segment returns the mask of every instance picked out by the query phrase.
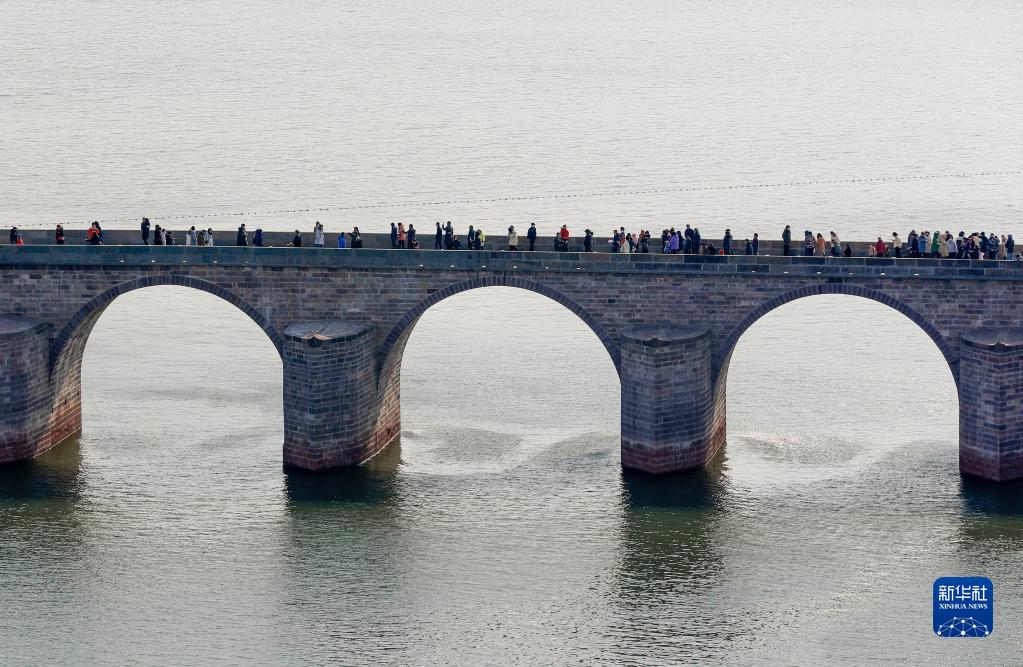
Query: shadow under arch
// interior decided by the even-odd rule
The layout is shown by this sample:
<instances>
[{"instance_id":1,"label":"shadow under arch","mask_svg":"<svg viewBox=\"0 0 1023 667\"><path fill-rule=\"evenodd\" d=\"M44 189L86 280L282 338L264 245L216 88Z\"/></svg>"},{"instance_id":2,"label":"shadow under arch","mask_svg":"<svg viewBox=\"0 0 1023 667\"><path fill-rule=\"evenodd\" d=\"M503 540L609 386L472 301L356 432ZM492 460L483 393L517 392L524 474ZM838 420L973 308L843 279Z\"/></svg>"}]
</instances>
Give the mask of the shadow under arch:
<instances>
[{"instance_id":1,"label":"shadow under arch","mask_svg":"<svg viewBox=\"0 0 1023 667\"><path fill-rule=\"evenodd\" d=\"M620 356L616 339L612 337L599 321L575 301L561 293L538 282L526 279L506 276L492 276L466 280L451 284L429 295L404 314L391 329L384 340L379 353L378 364L381 379L387 377L386 371L390 370L397 361L399 367L406 343L420 317L433 305L453 295L473 289L485 287L510 287L522 289L542 295L564 306L582 320L597 337L604 346L616 369L620 373Z\"/></svg>"},{"instance_id":2,"label":"shadow under arch","mask_svg":"<svg viewBox=\"0 0 1023 667\"><path fill-rule=\"evenodd\" d=\"M936 345L946 361L957 389L959 381L959 357L958 353L928 319L901 301L881 291L865 287L836 282L804 286L781 294L761 304L747 315L726 337L715 356L714 365L715 372L722 387L726 378L731 356L738 341L749 328L767 314L777 308L795 300L807 297L825 294L839 294L859 297L874 301L898 311L920 327Z\"/></svg>"},{"instance_id":3,"label":"shadow under arch","mask_svg":"<svg viewBox=\"0 0 1023 667\"><path fill-rule=\"evenodd\" d=\"M51 393L53 401L53 420L51 441L55 444L81 430L81 364L85 348L92 331L102 314L116 298L128 292L149 287L166 285L188 287L212 294L235 306L251 319L265 333L280 356L283 348L283 338L266 317L244 299L214 283L189 276L173 274L159 274L126 281L113 286L92 299L76 312L57 334L50 348L50 365Z\"/></svg>"}]
</instances>

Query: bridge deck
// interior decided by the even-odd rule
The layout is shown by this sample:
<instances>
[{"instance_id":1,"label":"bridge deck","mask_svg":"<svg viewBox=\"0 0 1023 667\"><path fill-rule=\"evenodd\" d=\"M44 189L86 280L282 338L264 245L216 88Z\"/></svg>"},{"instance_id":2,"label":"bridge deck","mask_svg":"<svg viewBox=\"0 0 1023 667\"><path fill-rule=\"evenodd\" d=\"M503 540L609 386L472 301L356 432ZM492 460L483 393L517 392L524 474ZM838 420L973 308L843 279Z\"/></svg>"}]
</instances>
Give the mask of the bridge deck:
<instances>
[{"instance_id":1,"label":"bridge deck","mask_svg":"<svg viewBox=\"0 0 1023 667\"><path fill-rule=\"evenodd\" d=\"M799 256L718 256L562 252L401 250L215 246L211 247L177 246L87 246L27 245L23 246L0 246L0 267L160 266L205 265L329 269L371 269L468 271L483 274L518 272L538 273L559 272L725 275L768 274L775 277L789 276L803 278L817 276L824 278L863 277L898 279L958 279L1012 281L1023 280L1023 262L985 260L803 257Z\"/></svg>"}]
</instances>

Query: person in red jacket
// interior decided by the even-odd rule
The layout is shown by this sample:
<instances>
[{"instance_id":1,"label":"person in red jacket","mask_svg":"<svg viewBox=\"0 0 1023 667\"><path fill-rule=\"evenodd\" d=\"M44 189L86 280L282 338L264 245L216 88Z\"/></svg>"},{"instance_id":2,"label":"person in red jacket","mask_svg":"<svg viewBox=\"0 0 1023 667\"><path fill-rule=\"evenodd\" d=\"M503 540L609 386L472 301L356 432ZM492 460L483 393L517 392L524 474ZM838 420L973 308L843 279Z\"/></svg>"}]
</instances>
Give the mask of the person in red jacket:
<instances>
[{"instance_id":1,"label":"person in red jacket","mask_svg":"<svg viewBox=\"0 0 1023 667\"><path fill-rule=\"evenodd\" d=\"M879 236L875 246L876 256L879 257L886 257L886 243Z\"/></svg>"},{"instance_id":2,"label":"person in red jacket","mask_svg":"<svg viewBox=\"0 0 1023 667\"><path fill-rule=\"evenodd\" d=\"M567 229L567 225L562 225L561 229L559 233L560 236L563 241L569 240L570 236L569 230Z\"/></svg>"}]
</instances>

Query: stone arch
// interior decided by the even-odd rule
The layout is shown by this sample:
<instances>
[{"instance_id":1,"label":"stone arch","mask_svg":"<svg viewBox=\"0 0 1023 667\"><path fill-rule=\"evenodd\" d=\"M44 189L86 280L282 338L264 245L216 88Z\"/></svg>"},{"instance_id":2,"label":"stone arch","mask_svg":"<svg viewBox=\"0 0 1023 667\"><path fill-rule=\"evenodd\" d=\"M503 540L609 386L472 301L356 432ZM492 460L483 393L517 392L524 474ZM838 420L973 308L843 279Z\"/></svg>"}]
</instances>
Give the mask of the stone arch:
<instances>
[{"instance_id":1,"label":"stone arch","mask_svg":"<svg viewBox=\"0 0 1023 667\"><path fill-rule=\"evenodd\" d=\"M188 287L212 294L232 304L248 316L264 331L280 354L282 350L283 339L266 317L243 299L211 282L189 276L165 274L143 277L117 284L89 301L69 320L55 338L51 348L50 361L52 369L64 352L82 332L88 335L99 316L117 297L128 292L147 287L163 285L172 285Z\"/></svg>"},{"instance_id":2,"label":"stone arch","mask_svg":"<svg viewBox=\"0 0 1023 667\"><path fill-rule=\"evenodd\" d=\"M927 318L903 302L882 291L843 282L828 282L805 286L785 292L761 304L740 321L722 341L715 356L714 368L722 387L726 376L731 355L739 339L751 326L768 313L785 304L798 299L823 294L841 294L865 298L888 306L901 313L920 327L936 345L948 364L954 380L958 387L959 377L959 353Z\"/></svg>"},{"instance_id":3,"label":"stone arch","mask_svg":"<svg viewBox=\"0 0 1023 667\"><path fill-rule=\"evenodd\" d=\"M142 288L163 285L173 285L193 288L212 294L237 307L258 325L265 333L280 354L283 347L283 338L265 316L239 296L211 282L188 276L172 274L162 274L138 278L117 284L92 299L76 312L58 333L50 347L50 375L53 405L52 442L57 443L81 429L81 363L85 347L92 330L106 308L120 295Z\"/></svg>"},{"instance_id":4,"label":"stone arch","mask_svg":"<svg viewBox=\"0 0 1023 667\"><path fill-rule=\"evenodd\" d=\"M563 294L540 283L522 278L502 276L494 276L471 279L451 284L429 295L404 314L388 333L382 343L378 359L381 372L385 369L394 352L398 352L399 359L410 334L419 318L432 306L444 299L467 290L484 287L512 287L528 290L544 296L564 306L582 320L598 338L604 346L616 368L620 373L620 357L617 340L608 332L600 322L576 302Z\"/></svg>"},{"instance_id":5,"label":"stone arch","mask_svg":"<svg viewBox=\"0 0 1023 667\"><path fill-rule=\"evenodd\" d=\"M376 431L384 436L380 439L389 439L400 431L400 369L405 346L419 318L432 306L444 299L467 290L484 287L513 287L528 290L545 296L566 307L584 322L603 344L620 376L620 354L617 341L595 318L576 302L563 294L537 282L522 278L499 276L474 278L451 284L429 295L404 314L386 335L380 347L377 360L378 378L377 385L381 417Z\"/></svg>"}]
</instances>

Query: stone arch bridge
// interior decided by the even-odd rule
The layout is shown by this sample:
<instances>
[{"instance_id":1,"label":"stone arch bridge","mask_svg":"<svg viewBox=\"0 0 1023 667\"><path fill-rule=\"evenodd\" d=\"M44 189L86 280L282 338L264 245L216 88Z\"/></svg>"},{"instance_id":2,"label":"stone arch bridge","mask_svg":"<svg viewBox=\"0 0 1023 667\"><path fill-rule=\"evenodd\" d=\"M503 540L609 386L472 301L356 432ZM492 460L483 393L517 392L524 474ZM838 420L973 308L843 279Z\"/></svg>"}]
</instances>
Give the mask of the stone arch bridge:
<instances>
[{"instance_id":1,"label":"stone arch bridge","mask_svg":"<svg viewBox=\"0 0 1023 667\"><path fill-rule=\"evenodd\" d=\"M960 397L960 469L965 473L998 481L1023 477L1023 321L1014 301L1023 280L1023 265L1008 262L919 259L684 256L559 253L292 249L284 248L102 246L98 247L8 246L0 247L0 279L5 287L0 321L0 463L32 458L82 429L80 365L89 334L106 307L124 292L155 285L180 285L206 291L234 304L260 326L282 355L284 372L285 464L310 469L359 464L377 453L400 432L400 367L405 344L418 319L431 305L458 292L488 285L528 289L557 301L583 319L604 345L622 380L622 465L656 474L705 465L725 443L725 389L731 351L745 330L772 309L796 299L819 294L848 294L873 300L899 311L927 332L948 363ZM642 294L641 307L630 298Z\"/></svg>"}]
</instances>

